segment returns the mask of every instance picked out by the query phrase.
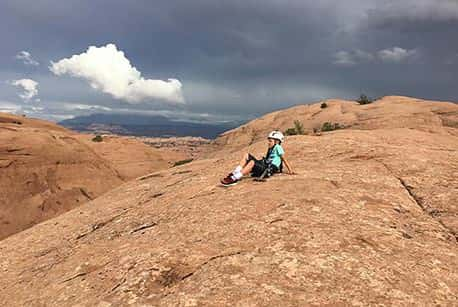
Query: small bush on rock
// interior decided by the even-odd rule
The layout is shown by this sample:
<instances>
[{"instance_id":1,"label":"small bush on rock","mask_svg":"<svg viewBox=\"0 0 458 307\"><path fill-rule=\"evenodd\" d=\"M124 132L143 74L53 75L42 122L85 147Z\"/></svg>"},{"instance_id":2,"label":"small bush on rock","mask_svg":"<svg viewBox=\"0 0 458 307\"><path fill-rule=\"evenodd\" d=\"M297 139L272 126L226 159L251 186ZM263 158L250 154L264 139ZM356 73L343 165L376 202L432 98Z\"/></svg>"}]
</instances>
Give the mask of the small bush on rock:
<instances>
[{"instance_id":1,"label":"small bush on rock","mask_svg":"<svg viewBox=\"0 0 458 307\"><path fill-rule=\"evenodd\" d=\"M289 128L283 133L286 135L304 135L305 133L303 125L299 120L295 120L294 122L294 126L295 127Z\"/></svg>"},{"instance_id":2,"label":"small bush on rock","mask_svg":"<svg viewBox=\"0 0 458 307\"><path fill-rule=\"evenodd\" d=\"M294 135L297 135L297 133L295 129L296 128L289 128L283 133L288 136Z\"/></svg>"},{"instance_id":3,"label":"small bush on rock","mask_svg":"<svg viewBox=\"0 0 458 307\"><path fill-rule=\"evenodd\" d=\"M103 141L103 137L100 135L96 135L93 139L92 137L92 141L95 142L101 142Z\"/></svg>"},{"instance_id":4,"label":"small bush on rock","mask_svg":"<svg viewBox=\"0 0 458 307\"><path fill-rule=\"evenodd\" d=\"M373 102L373 100L365 95L366 94L361 94L359 98L356 101L361 105L369 104Z\"/></svg>"},{"instance_id":5,"label":"small bush on rock","mask_svg":"<svg viewBox=\"0 0 458 307\"><path fill-rule=\"evenodd\" d=\"M325 122L322 126L321 131L324 132L337 130L343 128L339 123L334 123L334 124L330 122Z\"/></svg>"},{"instance_id":6,"label":"small bush on rock","mask_svg":"<svg viewBox=\"0 0 458 307\"><path fill-rule=\"evenodd\" d=\"M323 102L322 104L321 102L320 108L323 109L328 107L329 106L325 103L327 102Z\"/></svg>"},{"instance_id":7,"label":"small bush on rock","mask_svg":"<svg viewBox=\"0 0 458 307\"><path fill-rule=\"evenodd\" d=\"M304 127L303 129L303 125L300 121L296 120L294 122L294 127L297 133L297 134L301 135L305 134Z\"/></svg>"}]
</instances>

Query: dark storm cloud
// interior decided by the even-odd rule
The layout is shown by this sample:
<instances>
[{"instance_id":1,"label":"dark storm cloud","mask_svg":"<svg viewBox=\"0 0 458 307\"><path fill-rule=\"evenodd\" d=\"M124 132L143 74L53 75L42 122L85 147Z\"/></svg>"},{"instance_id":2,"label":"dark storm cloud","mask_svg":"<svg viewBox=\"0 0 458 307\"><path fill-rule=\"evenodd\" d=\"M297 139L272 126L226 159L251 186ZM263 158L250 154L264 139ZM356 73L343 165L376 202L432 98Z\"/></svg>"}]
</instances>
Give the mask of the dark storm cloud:
<instances>
[{"instance_id":1,"label":"dark storm cloud","mask_svg":"<svg viewBox=\"0 0 458 307\"><path fill-rule=\"evenodd\" d=\"M354 98L362 92L375 96L398 94L448 100L458 100L456 88L458 43L455 38L458 24L458 10L456 1L441 0L371 1L356 0L344 1L284 1L276 0L254 1L214 1L206 0L184 1L50 1L7 1L0 3L0 35L2 42L0 53L0 80L28 78L38 81L43 111L57 112L59 104L95 105L115 110L126 109L159 112L208 117L246 118L294 104L333 97ZM182 82L186 105L173 107L158 101L136 105L130 105L93 90L83 81L67 77L52 76L47 67L50 60L56 61L85 51L89 45L102 46L113 42L145 77L155 79L177 78ZM40 67L26 67L13 58L21 50L29 52L40 63ZM15 101L17 96L13 89L0 82L0 101ZM61 113L72 114L70 108L62 107ZM93 112L89 107L83 112Z\"/></svg>"}]
</instances>

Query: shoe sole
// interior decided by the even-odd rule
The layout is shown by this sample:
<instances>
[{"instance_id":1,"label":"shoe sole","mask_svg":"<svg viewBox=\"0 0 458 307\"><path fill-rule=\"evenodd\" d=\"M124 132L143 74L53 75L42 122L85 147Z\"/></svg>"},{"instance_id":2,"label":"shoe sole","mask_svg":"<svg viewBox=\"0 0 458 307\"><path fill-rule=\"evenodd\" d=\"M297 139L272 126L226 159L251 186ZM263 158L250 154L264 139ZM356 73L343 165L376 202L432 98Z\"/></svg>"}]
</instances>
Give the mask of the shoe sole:
<instances>
[{"instance_id":1,"label":"shoe sole","mask_svg":"<svg viewBox=\"0 0 458 307\"><path fill-rule=\"evenodd\" d=\"M233 186L239 183L237 182L233 182L235 183L227 184L221 183L222 185L228 187L229 186Z\"/></svg>"}]
</instances>

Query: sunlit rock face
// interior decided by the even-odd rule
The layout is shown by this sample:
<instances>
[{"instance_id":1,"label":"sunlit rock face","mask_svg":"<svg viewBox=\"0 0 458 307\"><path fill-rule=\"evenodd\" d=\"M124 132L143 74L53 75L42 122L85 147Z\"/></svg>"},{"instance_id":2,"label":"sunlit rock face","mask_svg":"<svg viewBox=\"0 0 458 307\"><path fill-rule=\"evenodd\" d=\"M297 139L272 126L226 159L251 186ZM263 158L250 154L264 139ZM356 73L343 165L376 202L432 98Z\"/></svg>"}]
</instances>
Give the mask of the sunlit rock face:
<instances>
[{"instance_id":1,"label":"sunlit rock face","mask_svg":"<svg viewBox=\"0 0 458 307\"><path fill-rule=\"evenodd\" d=\"M329 107L321 110L320 105L302 106L268 115L222 136L219 150L186 164L155 172L135 179L71 211L12 236L0 242L0 300L7 305L104 306L196 306L207 305L230 306L384 305L453 305L456 301L458 273L457 247L458 157L457 106L450 103L427 102L397 97L389 97L363 107L352 102L328 101ZM232 170L246 151L260 157L266 150L265 132L275 128L290 128L296 119L302 121L306 129L318 126L324 121L341 123L344 129L287 137L283 148L297 175L276 174L264 183L245 178L235 186L226 188L219 185L219 179Z\"/></svg>"}]
</instances>

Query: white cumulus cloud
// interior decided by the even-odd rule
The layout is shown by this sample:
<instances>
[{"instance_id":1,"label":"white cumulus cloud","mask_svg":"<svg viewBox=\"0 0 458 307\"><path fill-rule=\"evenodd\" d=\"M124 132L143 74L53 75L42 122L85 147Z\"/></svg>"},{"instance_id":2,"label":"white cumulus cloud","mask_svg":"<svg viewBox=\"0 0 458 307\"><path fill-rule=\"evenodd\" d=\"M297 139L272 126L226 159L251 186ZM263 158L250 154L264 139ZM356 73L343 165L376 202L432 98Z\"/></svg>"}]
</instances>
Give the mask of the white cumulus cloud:
<instances>
[{"instance_id":1,"label":"white cumulus cloud","mask_svg":"<svg viewBox=\"0 0 458 307\"><path fill-rule=\"evenodd\" d=\"M417 54L417 52L415 49L409 50L404 49L399 47L394 47L391 49L386 49L382 50L377 53L379 58L383 61L387 62L391 62L398 63L406 60L410 58L411 58Z\"/></svg>"},{"instance_id":2,"label":"white cumulus cloud","mask_svg":"<svg viewBox=\"0 0 458 307\"><path fill-rule=\"evenodd\" d=\"M35 81L31 79L18 79L20 80L15 80L11 81L11 85L23 88L23 92L19 94L19 98L20 96L24 101L28 101L38 94L38 82Z\"/></svg>"},{"instance_id":3,"label":"white cumulus cloud","mask_svg":"<svg viewBox=\"0 0 458 307\"><path fill-rule=\"evenodd\" d=\"M358 49L354 51L354 55L357 60L361 61L365 61L369 62L374 60L376 57L372 54L369 52L364 51L359 49Z\"/></svg>"},{"instance_id":4,"label":"white cumulus cloud","mask_svg":"<svg viewBox=\"0 0 458 307\"><path fill-rule=\"evenodd\" d=\"M184 99L182 91L182 85L180 81L176 79L168 79L168 81L147 79L143 78L138 70L132 66L130 62L125 56L123 51L117 49L116 45L112 44L100 47L90 46L86 52L67 58L62 59L55 63L51 62L50 70L55 74L60 76L66 74L84 79L88 81L91 87L111 95L116 98L124 100L130 103L137 103L153 99L159 100L171 103L184 103Z\"/></svg>"},{"instance_id":5,"label":"white cumulus cloud","mask_svg":"<svg viewBox=\"0 0 458 307\"><path fill-rule=\"evenodd\" d=\"M35 60L34 60L29 52L25 51L21 51L17 54L16 54L15 58L19 60L22 60L24 64L29 65L38 66L39 64L40 63Z\"/></svg>"}]
</instances>

